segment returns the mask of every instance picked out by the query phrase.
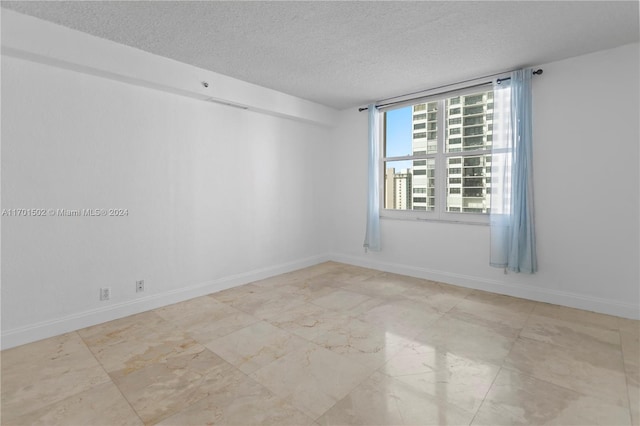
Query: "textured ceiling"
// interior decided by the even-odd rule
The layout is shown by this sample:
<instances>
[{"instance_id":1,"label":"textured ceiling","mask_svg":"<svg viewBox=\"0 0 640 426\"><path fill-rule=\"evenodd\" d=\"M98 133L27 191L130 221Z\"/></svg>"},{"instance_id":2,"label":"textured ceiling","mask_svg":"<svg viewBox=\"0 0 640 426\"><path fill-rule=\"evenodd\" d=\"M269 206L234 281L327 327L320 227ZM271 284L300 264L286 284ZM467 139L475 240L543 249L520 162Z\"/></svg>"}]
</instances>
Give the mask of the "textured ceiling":
<instances>
[{"instance_id":1,"label":"textured ceiling","mask_svg":"<svg viewBox=\"0 0 640 426\"><path fill-rule=\"evenodd\" d=\"M340 109L522 66L539 64L639 41L638 1L586 1L467 2L455 1L388 2L356 1L352 2L138 1L2 1L3 7L53 22L103 38Z\"/></svg>"}]
</instances>

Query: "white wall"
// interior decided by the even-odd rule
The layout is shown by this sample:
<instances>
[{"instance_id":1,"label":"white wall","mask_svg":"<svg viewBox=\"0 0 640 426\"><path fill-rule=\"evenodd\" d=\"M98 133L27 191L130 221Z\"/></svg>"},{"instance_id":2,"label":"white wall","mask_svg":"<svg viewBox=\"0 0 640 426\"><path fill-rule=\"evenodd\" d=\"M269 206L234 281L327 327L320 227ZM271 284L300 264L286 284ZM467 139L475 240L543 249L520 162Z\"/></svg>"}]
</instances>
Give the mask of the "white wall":
<instances>
[{"instance_id":1,"label":"white wall","mask_svg":"<svg viewBox=\"0 0 640 426\"><path fill-rule=\"evenodd\" d=\"M639 45L633 44L609 50L543 65L544 74L534 78L534 154L535 216L537 231L539 271L536 275L510 274L488 266L489 229L485 226L389 220L382 220L381 228L383 249L380 253L363 254L362 245L365 227L367 116L354 109L343 112L334 131L334 151L341 154L333 157L332 175L339 190L333 192L334 213L332 252L336 259L366 266L440 280L451 283L633 318L640 318L639 183Z\"/></svg>"},{"instance_id":2,"label":"white wall","mask_svg":"<svg viewBox=\"0 0 640 426\"><path fill-rule=\"evenodd\" d=\"M2 217L2 314L3 348L180 300L322 261L328 247L325 193L328 128L215 104L3 55L2 62L2 209L39 208L128 208L128 217ZM112 288L112 300L99 302L99 287ZM135 280L145 279L146 292L135 294Z\"/></svg>"}]
</instances>

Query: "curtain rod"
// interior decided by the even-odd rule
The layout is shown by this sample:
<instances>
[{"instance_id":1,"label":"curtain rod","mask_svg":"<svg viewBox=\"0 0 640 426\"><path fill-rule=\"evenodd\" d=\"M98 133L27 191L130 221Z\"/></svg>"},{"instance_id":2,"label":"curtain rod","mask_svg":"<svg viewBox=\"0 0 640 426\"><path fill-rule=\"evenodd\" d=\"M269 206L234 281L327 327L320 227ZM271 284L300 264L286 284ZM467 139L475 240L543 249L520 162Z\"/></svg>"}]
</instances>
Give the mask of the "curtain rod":
<instances>
[{"instance_id":1,"label":"curtain rod","mask_svg":"<svg viewBox=\"0 0 640 426\"><path fill-rule=\"evenodd\" d=\"M399 98L409 96L413 94L421 93L433 90L435 90L463 83L467 81L473 81L479 79L475 79L471 80L468 80L457 83L448 84L430 89L425 90L395 97L395 98ZM408 100L403 100L396 102L392 102L376 105L376 107L381 107L393 105L397 103L405 102ZM532 72L533 75L539 75L543 74L543 69L537 69ZM511 79L511 77L508 77L499 79L495 80L499 84L503 81L507 81ZM468 87L475 87L485 85L491 83L491 81L486 82L478 84ZM368 110L368 107L360 107L359 112ZM479 78L488 78L499 74L495 74Z\"/></svg>"}]
</instances>

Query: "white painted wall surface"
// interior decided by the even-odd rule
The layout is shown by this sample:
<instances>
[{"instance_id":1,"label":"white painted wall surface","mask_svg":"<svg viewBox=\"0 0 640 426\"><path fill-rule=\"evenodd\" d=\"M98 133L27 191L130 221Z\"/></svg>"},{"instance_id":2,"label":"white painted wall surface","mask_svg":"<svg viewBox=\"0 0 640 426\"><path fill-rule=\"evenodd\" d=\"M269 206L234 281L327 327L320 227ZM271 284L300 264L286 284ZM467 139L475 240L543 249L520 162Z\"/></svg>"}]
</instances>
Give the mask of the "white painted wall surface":
<instances>
[{"instance_id":1,"label":"white painted wall surface","mask_svg":"<svg viewBox=\"0 0 640 426\"><path fill-rule=\"evenodd\" d=\"M523 297L634 318L640 318L639 181L639 45L635 44L543 65L544 75L533 78L535 215L538 246L539 271L536 275L513 274L504 275L502 270L489 267L489 228L485 226L389 220L382 220L381 230L383 250L378 253L363 253L362 244L365 229L367 116L354 110L344 111L334 132L334 150L342 155L333 157L332 175L339 190L333 193L334 214L332 252L337 260Z\"/></svg>"},{"instance_id":2,"label":"white painted wall surface","mask_svg":"<svg viewBox=\"0 0 640 426\"><path fill-rule=\"evenodd\" d=\"M3 55L2 62L2 209L39 208L128 208L128 217L2 217L2 314L3 348L191 297L322 261L327 248L327 211L323 197L327 174L325 161L329 128L219 105ZM98 297L99 287L112 287L112 300L101 303ZM146 292L135 294L135 280L145 279Z\"/></svg>"}]
</instances>

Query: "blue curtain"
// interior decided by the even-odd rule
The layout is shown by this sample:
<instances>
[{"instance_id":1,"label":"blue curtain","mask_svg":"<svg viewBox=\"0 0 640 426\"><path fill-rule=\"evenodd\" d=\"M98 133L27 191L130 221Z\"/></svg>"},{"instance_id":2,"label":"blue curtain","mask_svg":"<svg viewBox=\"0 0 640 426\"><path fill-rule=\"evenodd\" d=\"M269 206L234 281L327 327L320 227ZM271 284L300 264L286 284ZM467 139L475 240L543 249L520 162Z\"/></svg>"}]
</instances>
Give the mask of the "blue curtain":
<instances>
[{"instance_id":1,"label":"blue curtain","mask_svg":"<svg viewBox=\"0 0 640 426\"><path fill-rule=\"evenodd\" d=\"M503 268L516 272L534 273L537 269L535 241L532 170L532 156L531 87L532 69L523 69L511 73L511 79L494 84L494 131L492 151L491 186L491 208L490 215L491 233L490 262L492 266Z\"/></svg>"},{"instance_id":2,"label":"blue curtain","mask_svg":"<svg viewBox=\"0 0 640 426\"><path fill-rule=\"evenodd\" d=\"M368 192L367 215L367 224L364 245L365 250L380 251L380 215L379 210L380 206L379 197L379 168L380 151L379 134L379 112L376 105L372 104L368 106L369 129L368 142Z\"/></svg>"}]
</instances>

